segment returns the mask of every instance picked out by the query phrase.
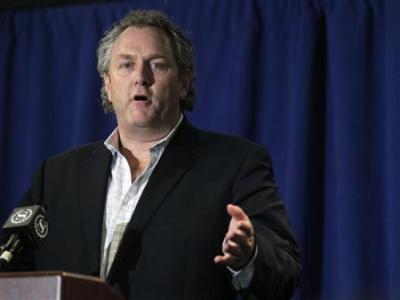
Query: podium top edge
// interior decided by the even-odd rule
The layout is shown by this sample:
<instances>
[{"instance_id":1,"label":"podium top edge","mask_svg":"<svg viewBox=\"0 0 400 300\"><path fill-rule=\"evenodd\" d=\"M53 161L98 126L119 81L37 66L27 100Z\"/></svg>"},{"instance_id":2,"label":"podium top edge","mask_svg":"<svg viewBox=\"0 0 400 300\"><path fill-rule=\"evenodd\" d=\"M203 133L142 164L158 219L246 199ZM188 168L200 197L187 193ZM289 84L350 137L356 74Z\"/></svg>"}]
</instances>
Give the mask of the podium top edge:
<instances>
[{"instance_id":1,"label":"podium top edge","mask_svg":"<svg viewBox=\"0 0 400 300\"><path fill-rule=\"evenodd\" d=\"M31 271L27 272L0 272L0 278L3 277L45 277L59 276L64 278L83 279L89 280L92 281L105 282L105 280L101 278L88 275L79 274L77 273L73 273L62 271Z\"/></svg>"}]
</instances>

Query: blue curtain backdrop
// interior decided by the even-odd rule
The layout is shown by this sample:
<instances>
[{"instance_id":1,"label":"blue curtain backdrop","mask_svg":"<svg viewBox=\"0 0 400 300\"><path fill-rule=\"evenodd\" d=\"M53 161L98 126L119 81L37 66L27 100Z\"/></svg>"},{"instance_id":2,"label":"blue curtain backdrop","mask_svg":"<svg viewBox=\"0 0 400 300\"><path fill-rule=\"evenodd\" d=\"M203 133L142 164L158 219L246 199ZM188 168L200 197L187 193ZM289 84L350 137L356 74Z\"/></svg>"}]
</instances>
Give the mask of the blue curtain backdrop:
<instances>
[{"instance_id":1,"label":"blue curtain backdrop","mask_svg":"<svg viewBox=\"0 0 400 300\"><path fill-rule=\"evenodd\" d=\"M116 124L112 115L104 115L99 104L100 79L96 73L95 49L102 32L129 10L135 8L161 9L189 32L197 51L198 103L188 117L198 127L242 136L268 147L274 160L276 177L303 252L304 266L302 285L295 299L359 300L400 299L400 203L400 137L400 2L396 0L166 0L161 1L117 1L100 4L41 8L26 10L0 12L0 222L4 220L29 184L32 173L46 157L75 146L106 137Z\"/></svg>"}]
</instances>

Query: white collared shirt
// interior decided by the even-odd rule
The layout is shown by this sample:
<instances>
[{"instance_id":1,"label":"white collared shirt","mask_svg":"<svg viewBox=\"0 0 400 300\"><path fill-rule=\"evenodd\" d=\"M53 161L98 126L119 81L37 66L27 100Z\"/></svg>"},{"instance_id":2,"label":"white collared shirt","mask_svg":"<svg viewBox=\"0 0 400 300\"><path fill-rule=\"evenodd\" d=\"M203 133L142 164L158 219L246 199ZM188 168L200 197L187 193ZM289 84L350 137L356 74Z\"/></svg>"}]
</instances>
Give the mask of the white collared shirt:
<instances>
[{"instance_id":1,"label":"white collared shirt","mask_svg":"<svg viewBox=\"0 0 400 300\"><path fill-rule=\"evenodd\" d=\"M120 230L124 231L132 216L145 187L152 173L169 142L172 138L184 117L181 115L176 125L165 138L162 139L149 149L150 158L150 162L147 168L132 182L131 171L127 159L121 153L119 147L119 132L117 127L104 142L105 146L109 149L112 154L111 173L109 178L102 234L102 245L101 276L105 277L113 261L108 261L108 253L116 228Z\"/></svg>"}]
</instances>

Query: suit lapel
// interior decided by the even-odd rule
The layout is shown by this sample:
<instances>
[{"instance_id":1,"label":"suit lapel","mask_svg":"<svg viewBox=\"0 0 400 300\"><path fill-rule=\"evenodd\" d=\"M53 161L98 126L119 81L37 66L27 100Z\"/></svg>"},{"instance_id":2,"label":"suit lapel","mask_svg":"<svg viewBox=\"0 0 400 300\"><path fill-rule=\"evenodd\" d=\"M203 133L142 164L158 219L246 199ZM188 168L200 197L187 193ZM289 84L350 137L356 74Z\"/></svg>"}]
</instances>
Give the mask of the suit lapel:
<instances>
[{"instance_id":1,"label":"suit lapel","mask_svg":"<svg viewBox=\"0 0 400 300\"><path fill-rule=\"evenodd\" d=\"M197 156L195 150L197 139L197 131L185 120L184 120L167 147L148 182L125 232L116 255L108 276L108 279L111 283L119 269L125 261L129 253L134 252L138 249L133 249L139 243L138 239L153 215L161 205L165 198L190 167Z\"/></svg>"},{"instance_id":2,"label":"suit lapel","mask_svg":"<svg viewBox=\"0 0 400 300\"><path fill-rule=\"evenodd\" d=\"M101 236L105 203L106 192L108 184L108 179L110 171L110 166L112 155L101 143L94 151L90 153L90 157L81 163L80 176L80 187L79 200L81 207L81 211L85 241L86 250L87 250L91 274L98 274L100 265Z\"/></svg>"}]
</instances>

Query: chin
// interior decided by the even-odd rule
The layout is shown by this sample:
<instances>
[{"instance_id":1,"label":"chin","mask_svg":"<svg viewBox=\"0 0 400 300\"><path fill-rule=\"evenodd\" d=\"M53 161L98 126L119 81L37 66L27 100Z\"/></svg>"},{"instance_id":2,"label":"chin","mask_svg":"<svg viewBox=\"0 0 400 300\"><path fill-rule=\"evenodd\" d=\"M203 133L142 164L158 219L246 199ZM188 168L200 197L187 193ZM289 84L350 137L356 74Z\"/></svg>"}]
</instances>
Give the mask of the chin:
<instances>
[{"instance_id":1,"label":"chin","mask_svg":"<svg viewBox=\"0 0 400 300\"><path fill-rule=\"evenodd\" d=\"M130 121L129 124L134 127L145 128L152 127L156 127L158 123L154 118L135 118Z\"/></svg>"},{"instance_id":2,"label":"chin","mask_svg":"<svg viewBox=\"0 0 400 300\"><path fill-rule=\"evenodd\" d=\"M139 121L133 121L135 122L130 122L130 127L141 128L147 128L152 126L151 122Z\"/></svg>"},{"instance_id":3,"label":"chin","mask_svg":"<svg viewBox=\"0 0 400 300\"><path fill-rule=\"evenodd\" d=\"M131 116L127 121L128 124L133 127L149 127L153 124L155 123L153 118L141 115L139 116Z\"/></svg>"}]
</instances>

